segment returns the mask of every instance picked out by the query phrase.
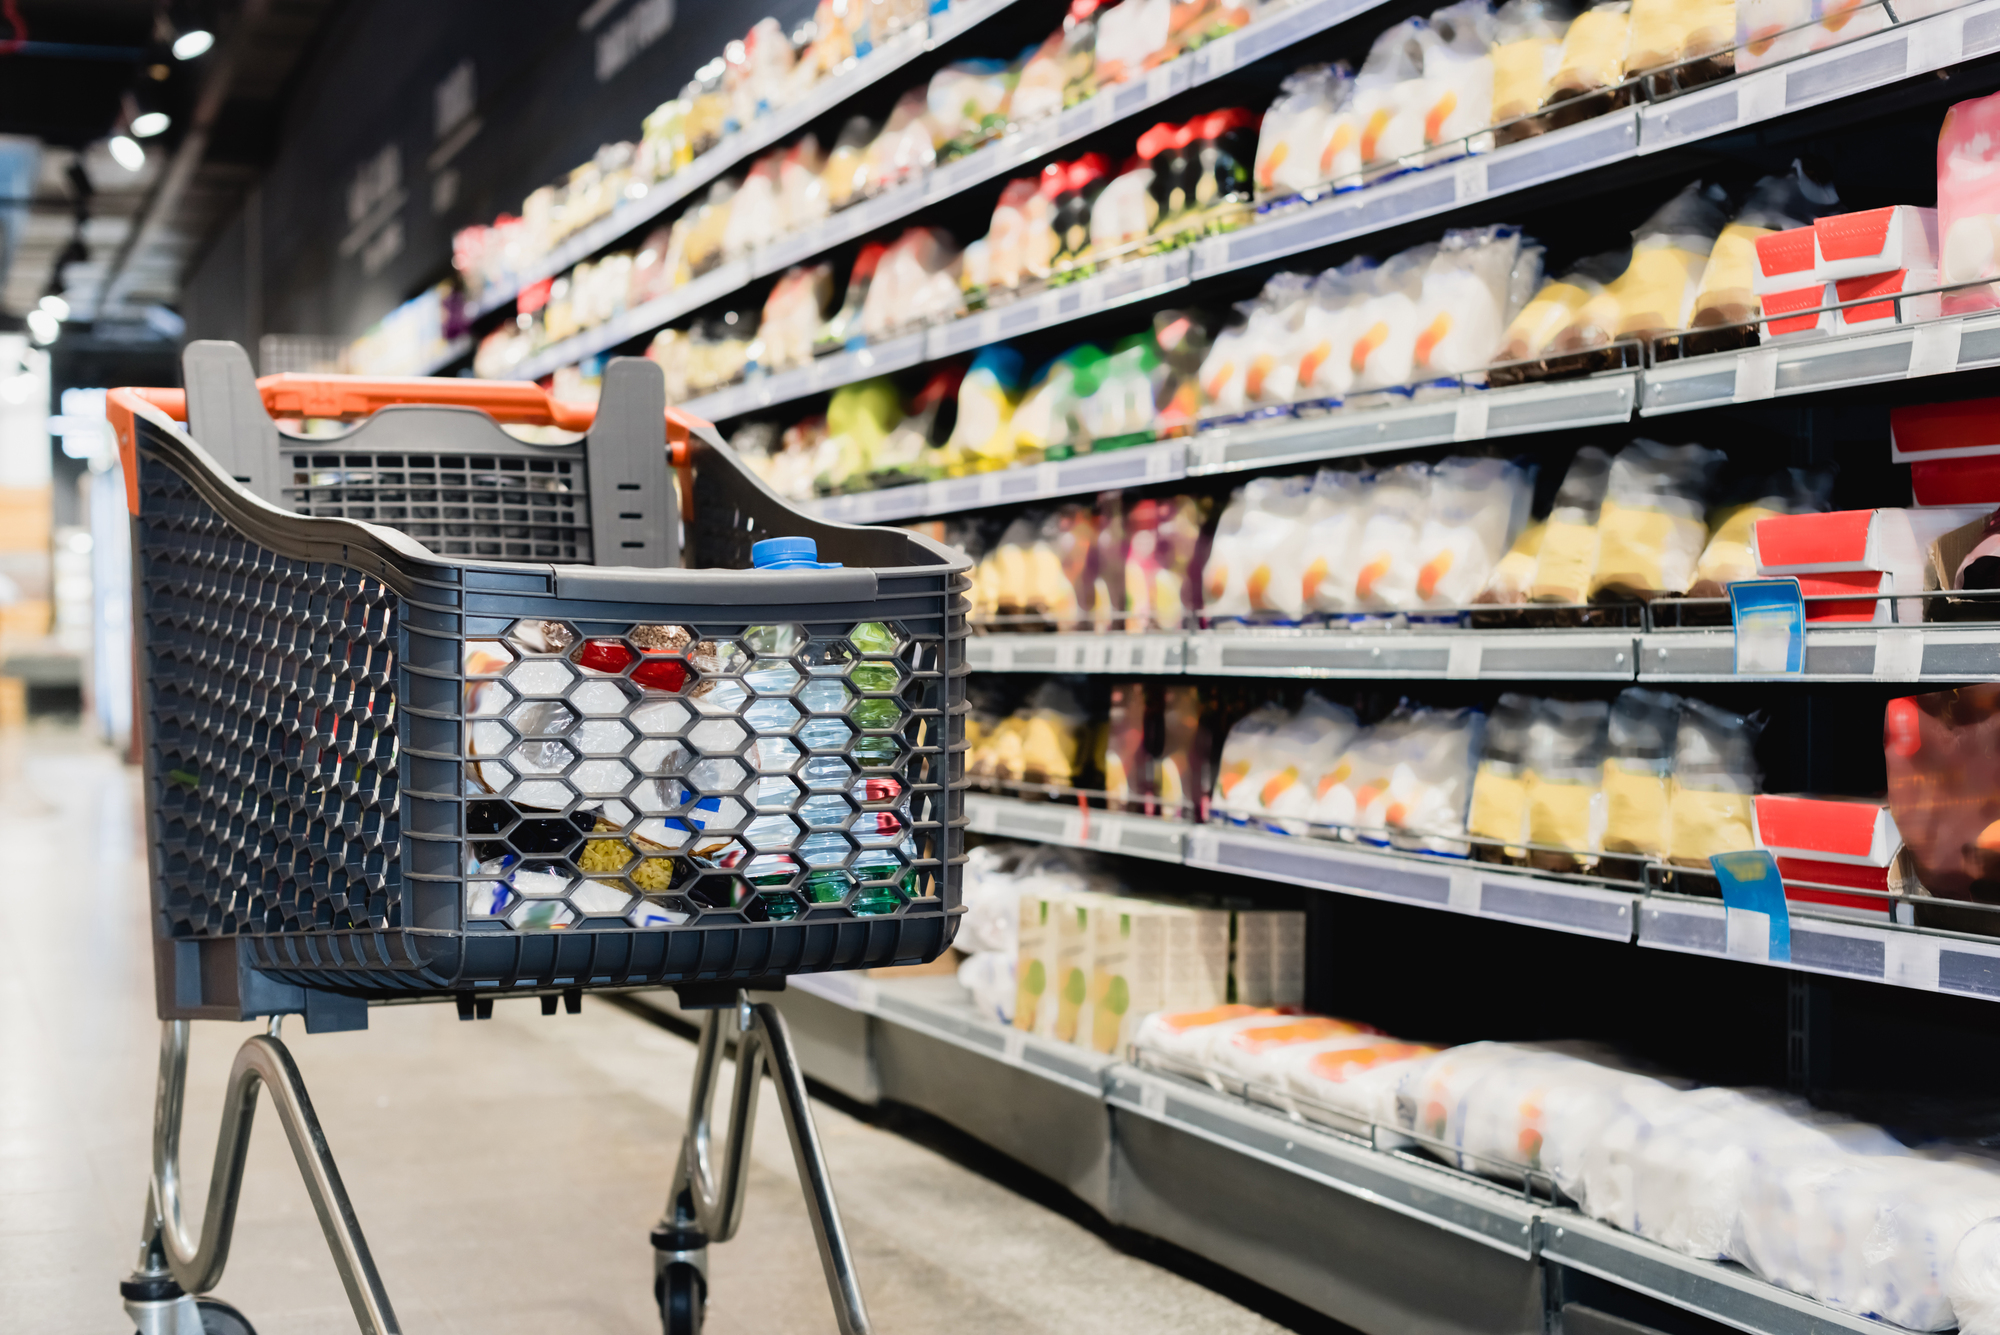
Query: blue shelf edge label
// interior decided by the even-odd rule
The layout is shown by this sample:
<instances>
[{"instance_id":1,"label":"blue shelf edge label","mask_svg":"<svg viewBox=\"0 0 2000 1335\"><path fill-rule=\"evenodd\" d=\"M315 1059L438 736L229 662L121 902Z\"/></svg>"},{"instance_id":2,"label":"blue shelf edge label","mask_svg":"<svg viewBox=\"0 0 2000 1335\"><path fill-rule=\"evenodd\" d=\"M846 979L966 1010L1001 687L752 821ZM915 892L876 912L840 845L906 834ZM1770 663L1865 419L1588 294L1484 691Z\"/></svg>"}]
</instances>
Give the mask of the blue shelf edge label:
<instances>
[{"instance_id":1,"label":"blue shelf edge label","mask_svg":"<svg viewBox=\"0 0 2000 1335\"><path fill-rule=\"evenodd\" d=\"M1726 912L1726 953L1732 957L1775 963L1791 962L1788 905L1775 857L1768 850L1754 849L1711 855L1709 861L1719 881Z\"/></svg>"},{"instance_id":2,"label":"blue shelf edge label","mask_svg":"<svg viewBox=\"0 0 2000 1335\"><path fill-rule=\"evenodd\" d=\"M1795 576L1732 582L1728 587L1735 637L1735 672L1739 675L1798 675L1803 674L1806 620L1800 583Z\"/></svg>"}]
</instances>

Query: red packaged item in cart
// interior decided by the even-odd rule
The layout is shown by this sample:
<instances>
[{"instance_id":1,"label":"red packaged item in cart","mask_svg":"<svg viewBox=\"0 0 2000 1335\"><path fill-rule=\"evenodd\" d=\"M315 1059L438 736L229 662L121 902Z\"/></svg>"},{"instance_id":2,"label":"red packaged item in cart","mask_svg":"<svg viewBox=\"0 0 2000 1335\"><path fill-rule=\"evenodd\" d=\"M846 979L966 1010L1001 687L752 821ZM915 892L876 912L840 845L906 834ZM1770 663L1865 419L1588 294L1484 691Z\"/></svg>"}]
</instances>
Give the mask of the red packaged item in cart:
<instances>
[{"instance_id":1,"label":"red packaged item in cart","mask_svg":"<svg viewBox=\"0 0 2000 1335\"><path fill-rule=\"evenodd\" d=\"M1914 861L1918 881L1934 897L2000 904L2000 683L1986 683L1891 700L1885 709L1884 740L1891 814Z\"/></svg>"}]
</instances>

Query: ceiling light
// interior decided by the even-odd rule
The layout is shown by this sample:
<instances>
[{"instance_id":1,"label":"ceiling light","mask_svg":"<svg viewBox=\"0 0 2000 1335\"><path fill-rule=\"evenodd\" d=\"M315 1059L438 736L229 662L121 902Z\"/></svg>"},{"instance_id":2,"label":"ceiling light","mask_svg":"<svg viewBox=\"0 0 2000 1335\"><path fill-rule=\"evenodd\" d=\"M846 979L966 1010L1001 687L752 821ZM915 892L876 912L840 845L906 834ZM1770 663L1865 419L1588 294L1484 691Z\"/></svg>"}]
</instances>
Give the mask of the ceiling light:
<instances>
[{"instance_id":1,"label":"ceiling light","mask_svg":"<svg viewBox=\"0 0 2000 1335\"><path fill-rule=\"evenodd\" d=\"M44 295L39 304L39 309L59 321L65 321L70 318L71 310L69 303L61 296L54 294Z\"/></svg>"},{"instance_id":2,"label":"ceiling light","mask_svg":"<svg viewBox=\"0 0 2000 1335\"><path fill-rule=\"evenodd\" d=\"M145 151L136 140L126 135L120 134L112 137L108 142L108 148L111 156L118 165L129 172L137 172L144 166L146 159Z\"/></svg>"},{"instance_id":3,"label":"ceiling light","mask_svg":"<svg viewBox=\"0 0 2000 1335\"><path fill-rule=\"evenodd\" d=\"M196 59L210 50L214 44L214 35L205 29L195 29L179 35L172 44L171 50L176 59L184 61Z\"/></svg>"},{"instance_id":4,"label":"ceiling light","mask_svg":"<svg viewBox=\"0 0 2000 1335\"><path fill-rule=\"evenodd\" d=\"M132 134L140 138L151 138L165 131L171 125L171 118L167 113L158 111L144 112L133 118L130 127Z\"/></svg>"},{"instance_id":5,"label":"ceiling light","mask_svg":"<svg viewBox=\"0 0 2000 1335\"><path fill-rule=\"evenodd\" d=\"M46 344L53 342L60 334L61 326L57 319L47 311L38 308L29 312L26 318L29 331L37 343Z\"/></svg>"}]
</instances>

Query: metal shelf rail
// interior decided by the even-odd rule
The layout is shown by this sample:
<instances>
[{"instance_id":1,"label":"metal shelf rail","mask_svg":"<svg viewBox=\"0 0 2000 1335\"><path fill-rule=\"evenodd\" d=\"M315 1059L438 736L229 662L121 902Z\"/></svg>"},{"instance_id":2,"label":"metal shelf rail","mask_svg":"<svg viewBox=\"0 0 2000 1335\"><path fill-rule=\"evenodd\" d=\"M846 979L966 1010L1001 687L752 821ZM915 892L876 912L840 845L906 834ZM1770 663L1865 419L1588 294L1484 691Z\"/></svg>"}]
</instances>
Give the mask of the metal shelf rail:
<instances>
[{"instance_id":1,"label":"metal shelf rail","mask_svg":"<svg viewBox=\"0 0 2000 1335\"><path fill-rule=\"evenodd\" d=\"M1109 1145L1110 1173L1068 1185L1113 1222L1192 1247L1261 1282L1364 1330L1405 1329L1438 1302L1474 1299L1480 1318L1457 1329L1534 1333L1542 1330L1541 1290L1548 1267L1566 1267L1755 1335L1885 1335L1898 1329L1786 1292L1734 1265L1696 1260L1505 1185L1455 1169L1377 1138L1348 1135L1193 1080L1006 1027L975 1009L948 977L879 981L848 974L796 979L779 1002L810 1055L814 1034L838 1027L843 1042L887 1053L878 1096L912 1104L961 1126L1031 1167L1048 1155L1047 1135ZM926 1064L946 1066L987 1100L1004 1099L1024 1116L1000 1119L950 1086L911 1083L911 1071ZM1383 1259L1356 1242L1357 1227L1392 1233L1392 1274L1357 1284L1353 1268L1380 1265ZM1062 1127L1026 1120L1026 1109L1063 1108ZM1533 1302L1511 1307L1525 1282ZM868 1022L857 1038L850 1016Z\"/></svg>"},{"instance_id":2,"label":"metal shelf rail","mask_svg":"<svg viewBox=\"0 0 2000 1335\"><path fill-rule=\"evenodd\" d=\"M1674 951L1769 964L1729 949L1721 902L1551 877L1480 862L1374 851L1352 844L1013 798L974 792L965 800L969 829L976 833L1181 863L1191 867ZM2000 940L1911 926L1866 923L1816 916L1794 905L1791 929L1792 969L1981 999L2000 1000Z\"/></svg>"},{"instance_id":3,"label":"metal shelf rail","mask_svg":"<svg viewBox=\"0 0 2000 1335\"><path fill-rule=\"evenodd\" d=\"M2000 676L2000 622L1820 627L1808 628L1804 672L1797 676L1736 675L1733 630L1379 629L1217 630L1143 633L989 633L968 639L968 660L974 671L1133 675L1174 674L1304 680L1397 678L1504 681L1574 680L1662 682L1753 681L1762 683L1863 681L1937 683L1985 681Z\"/></svg>"}]
</instances>

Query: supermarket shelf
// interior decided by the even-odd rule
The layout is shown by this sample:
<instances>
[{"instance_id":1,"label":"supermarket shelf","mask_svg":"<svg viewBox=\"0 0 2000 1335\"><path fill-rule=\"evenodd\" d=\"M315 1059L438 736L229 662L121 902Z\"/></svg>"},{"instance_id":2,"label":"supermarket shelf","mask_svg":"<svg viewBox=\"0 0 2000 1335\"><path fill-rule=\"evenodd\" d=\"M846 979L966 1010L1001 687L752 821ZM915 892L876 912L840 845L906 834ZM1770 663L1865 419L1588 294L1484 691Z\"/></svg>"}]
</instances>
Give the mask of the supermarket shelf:
<instances>
[{"instance_id":1,"label":"supermarket shelf","mask_svg":"<svg viewBox=\"0 0 2000 1335\"><path fill-rule=\"evenodd\" d=\"M1022 503L1176 481L1185 475L1186 446L1178 440L961 478L824 498L811 504L810 509L824 519L858 523L885 522L1013 503Z\"/></svg>"},{"instance_id":2,"label":"supermarket shelf","mask_svg":"<svg viewBox=\"0 0 2000 1335\"><path fill-rule=\"evenodd\" d=\"M1677 682L1736 680L1939 682L1987 681L2000 675L2000 624L1932 624L1808 630L1803 678L1738 678L1734 672L1733 631L1653 631L1640 637L1637 655L1639 680Z\"/></svg>"},{"instance_id":3,"label":"supermarket shelf","mask_svg":"<svg viewBox=\"0 0 2000 1335\"><path fill-rule=\"evenodd\" d=\"M429 360L408 373L417 377L428 377L437 376L456 363L469 356L474 347L470 336L462 335L457 338L450 340Z\"/></svg>"},{"instance_id":4,"label":"supermarket shelf","mask_svg":"<svg viewBox=\"0 0 2000 1335\"><path fill-rule=\"evenodd\" d=\"M1323 839L1286 836L1222 825L1206 825L969 792L965 801L969 827L974 833L1182 863L1192 867L1650 947L1769 964L1769 960L1729 951L1723 906L1711 900L1563 881L1470 861L1401 855ZM1804 914L1795 906L1791 916L1792 968L1952 995L2000 1000L2000 941L1907 926L1853 922Z\"/></svg>"},{"instance_id":5,"label":"supermarket shelf","mask_svg":"<svg viewBox=\"0 0 2000 1335\"><path fill-rule=\"evenodd\" d=\"M574 335L524 359L508 373L513 379L536 380L562 367L576 363L660 327L732 291L748 281L748 263L740 260L726 263L663 296L623 312L600 325Z\"/></svg>"},{"instance_id":6,"label":"supermarket shelf","mask_svg":"<svg viewBox=\"0 0 2000 1335\"><path fill-rule=\"evenodd\" d=\"M1346 410L1324 416L1274 419L1201 431L1188 445L1187 473L1197 476L1339 458L1379 451L1502 437L1540 431L1629 422L1637 396L1637 371L1618 371L1575 380L1489 389L1470 388L1394 407Z\"/></svg>"},{"instance_id":7,"label":"supermarket shelf","mask_svg":"<svg viewBox=\"0 0 2000 1335\"><path fill-rule=\"evenodd\" d=\"M1650 416L2000 366L2000 313L1928 321L1870 333L1769 344L1744 351L1714 354L1659 364L1641 373L1638 412Z\"/></svg>"},{"instance_id":8,"label":"supermarket shelf","mask_svg":"<svg viewBox=\"0 0 2000 1335\"><path fill-rule=\"evenodd\" d=\"M1178 674L1184 670L1190 637L1180 632L1087 633L975 635L967 640L967 662L973 671L1027 671L1063 673Z\"/></svg>"},{"instance_id":9,"label":"supermarket shelf","mask_svg":"<svg viewBox=\"0 0 2000 1335\"><path fill-rule=\"evenodd\" d=\"M602 218L578 230L526 271L514 288L487 290L472 307L474 319L513 303L521 289L562 272L644 225L752 156L796 132L843 101L1007 7L1013 0L974 0L905 30L842 73L821 81L796 104L765 117L726 138L671 177L654 185L644 196L618 206Z\"/></svg>"},{"instance_id":10,"label":"supermarket shelf","mask_svg":"<svg viewBox=\"0 0 2000 1335\"><path fill-rule=\"evenodd\" d=\"M1632 680L1635 653L1633 632L1549 630L1359 631L1284 630L1190 632L1185 657L1187 673L1204 675L1303 678L1381 678L1544 680Z\"/></svg>"},{"instance_id":11,"label":"supermarket shelf","mask_svg":"<svg viewBox=\"0 0 2000 1335\"><path fill-rule=\"evenodd\" d=\"M1540 1331L1539 1268L1551 1264L1578 1270L1737 1329L1770 1335L1889 1335L1898 1328L1841 1312L1778 1288L1731 1264L1696 1260L1559 1207L1380 1142L1380 1147L1188 1080L1014 1030L980 1014L949 978L872 981L838 974L796 977L780 1004L804 1032L825 1009L867 1017L867 1051L881 1065L881 1093L940 1114L1030 1165L1052 1153L1046 1134L1052 1099L1089 1154L1108 1136L1113 1167L1100 1208L1112 1221L1177 1241L1330 1315L1371 1330L1430 1328L1419 1316L1441 1301L1478 1319L1453 1330ZM989 1100L979 1107L935 1081L908 1092L894 1088L910 1071L936 1064ZM1361 1285L1343 1271L1356 1265L1382 1268ZM1356 1248L1359 1236L1381 1237L1383 1248ZM1087 1091L1096 1103L1094 1118L1075 1097ZM1008 1108L990 1107L994 1096L1011 1097Z\"/></svg>"},{"instance_id":12,"label":"supermarket shelf","mask_svg":"<svg viewBox=\"0 0 2000 1335\"><path fill-rule=\"evenodd\" d=\"M1987 999L2000 999L2000 942L1909 927L1885 926L1795 916L1791 919L1791 969L1891 984L1920 990ZM1720 958L1747 958L1728 949L1725 910L1719 902L1652 895L1641 905L1637 941L1641 946Z\"/></svg>"}]
</instances>

